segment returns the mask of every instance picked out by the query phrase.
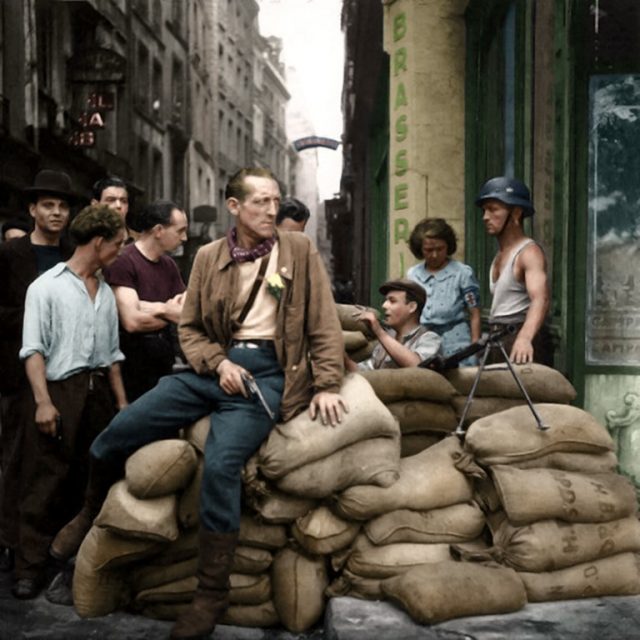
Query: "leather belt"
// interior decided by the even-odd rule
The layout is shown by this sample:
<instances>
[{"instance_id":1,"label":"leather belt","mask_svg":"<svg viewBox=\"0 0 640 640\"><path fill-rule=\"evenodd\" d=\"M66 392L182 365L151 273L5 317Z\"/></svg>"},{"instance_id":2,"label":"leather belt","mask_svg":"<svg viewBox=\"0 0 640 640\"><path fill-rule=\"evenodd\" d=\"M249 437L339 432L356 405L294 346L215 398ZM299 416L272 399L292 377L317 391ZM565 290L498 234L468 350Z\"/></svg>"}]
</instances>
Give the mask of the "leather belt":
<instances>
[{"instance_id":1,"label":"leather belt","mask_svg":"<svg viewBox=\"0 0 640 640\"><path fill-rule=\"evenodd\" d=\"M232 340L231 347L236 348L249 349L274 348L274 344L273 340L259 339L253 340Z\"/></svg>"}]
</instances>

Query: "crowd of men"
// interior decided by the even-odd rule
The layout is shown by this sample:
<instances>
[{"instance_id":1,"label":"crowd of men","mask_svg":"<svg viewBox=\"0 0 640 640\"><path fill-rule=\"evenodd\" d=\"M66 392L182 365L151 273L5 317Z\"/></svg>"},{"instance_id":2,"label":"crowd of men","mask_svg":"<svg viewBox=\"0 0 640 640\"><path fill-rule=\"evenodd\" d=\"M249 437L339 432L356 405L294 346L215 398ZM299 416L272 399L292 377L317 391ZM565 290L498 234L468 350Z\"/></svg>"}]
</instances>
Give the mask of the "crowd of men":
<instances>
[{"instance_id":1,"label":"crowd of men","mask_svg":"<svg viewBox=\"0 0 640 640\"><path fill-rule=\"evenodd\" d=\"M225 236L200 248L186 286L170 254L187 240L188 215L177 203L162 200L150 203L137 214L134 239L128 233L129 196L127 184L110 176L96 183L91 201L69 222L71 208L79 201L65 172L42 170L25 193L32 225L5 223L0 248L0 391L1 397L0 570L14 570L13 596L24 599L36 597L51 579L52 571L64 568L77 551L112 483L122 475L126 457L146 443L176 436L183 424L211 415L201 494L199 584L191 609L174 624L172 638L196 638L211 632L228 603L228 580L239 527L242 467L278 420L285 421L305 410L324 427L337 427L348 409L339 392L345 370L415 366L439 353L442 338L419 321L428 298L423 286L403 277L382 284L384 318L365 308L359 315L379 341L369 359L356 364L345 355L331 285L320 255L303 231L310 215L307 206L292 197L281 201L279 182L266 168L244 168L233 176L226 187L226 204L235 224ZM546 344L539 343L549 306L543 250L523 233L522 219L533 212L527 187L513 179L497 178L483 186L478 199L489 235L497 237L499 249L490 272L494 298L490 321L494 325L514 322L519 329L510 348L512 359L521 362L547 358ZM273 415L252 399L246 388L247 379L257 383Z\"/></svg>"}]
</instances>

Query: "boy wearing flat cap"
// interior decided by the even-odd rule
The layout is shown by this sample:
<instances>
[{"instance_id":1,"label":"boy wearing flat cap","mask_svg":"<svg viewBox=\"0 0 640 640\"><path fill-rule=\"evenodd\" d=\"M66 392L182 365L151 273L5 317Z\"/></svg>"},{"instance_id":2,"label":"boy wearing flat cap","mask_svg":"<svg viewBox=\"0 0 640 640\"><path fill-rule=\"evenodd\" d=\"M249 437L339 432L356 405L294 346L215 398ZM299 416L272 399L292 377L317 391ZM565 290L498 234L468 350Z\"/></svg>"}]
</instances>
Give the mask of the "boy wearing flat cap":
<instances>
[{"instance_id":1,"label":"boy wearing flat cap","mask_svg":"<svg viewBox=\"0 0 640 640\"><path fill-rule=\"evenodd\" d=\"M385 282L378 290L386 297L382 306L384 311L384 323L391 331L385 330L374 311L363 310L358 319L367 323L378 340L371 357L357 364L345 355L345 366L348 371L411 367L417 366L420 362L438 353L441 345L441 337L420 324L420 317L426 301L426 294L423 287L409 279L398 279Z\"/></svg>"}]
</instances>

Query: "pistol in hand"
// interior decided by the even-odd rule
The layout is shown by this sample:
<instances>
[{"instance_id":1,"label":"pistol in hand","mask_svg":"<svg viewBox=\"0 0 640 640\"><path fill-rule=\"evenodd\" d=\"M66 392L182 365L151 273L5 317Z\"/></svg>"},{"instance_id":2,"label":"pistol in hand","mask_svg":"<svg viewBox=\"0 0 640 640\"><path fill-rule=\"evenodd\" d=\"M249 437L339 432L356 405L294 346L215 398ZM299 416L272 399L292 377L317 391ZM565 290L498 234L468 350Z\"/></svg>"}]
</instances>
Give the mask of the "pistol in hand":
<instances>
[{"instance_id":1,"label":"pistol in hand","mask_svg":"<svg viewBox=\"0 0 640 640\"><path fill-rule=\"evenodd\" d=\"M250 374L243 373L242 378L245 388L249 396L255 401L260 403L271 420L275 422L275 415L269 406L256 381Z\"/></svg>"}]
</instances>

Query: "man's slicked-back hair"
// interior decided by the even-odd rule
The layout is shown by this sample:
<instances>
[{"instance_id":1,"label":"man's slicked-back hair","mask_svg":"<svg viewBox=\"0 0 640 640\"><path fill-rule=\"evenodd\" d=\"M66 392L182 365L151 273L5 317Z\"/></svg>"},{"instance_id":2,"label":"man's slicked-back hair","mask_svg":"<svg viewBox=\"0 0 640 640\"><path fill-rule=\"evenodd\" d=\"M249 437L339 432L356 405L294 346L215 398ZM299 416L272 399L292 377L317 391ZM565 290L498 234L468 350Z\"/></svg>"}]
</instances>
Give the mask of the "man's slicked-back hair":
<instances>
[{"instance_id":1,"label":"man's slicked-back hair","mask_svg":"<svg viewBox=\"0 0 640 640\"><path fill-rule=\"evenodd\" d=\"M241 169L230 178L225 189L225 199L234 198L242 202L250 193L245 182L245 178L250 177L258 177L271 179L278 183L276 176L270 169L261 167L250 167Z\"/></svg>"},{"instance_id":2,"label":"man's slicked-back hair","mask_svg":"<svg viewBox=\"0 0 640 640\"><path fill-rule=\"evenodd\" d=\"M116 176L107 176L95 182L92 188L92 193L93 199L100 201L104 190L110 187L117 187L126 190L128 195L128 188L126 183L120 178Z\"/></svg>"},{"instance_id":3,"label":"man's slicked-back hair","mask_svg":"<svg viewBox=\"0 0 640 640\"><path fill-rule=\"evenodd\" d=\"M171 217L172 211L176 209L182 212L182 209L175 202L167 200L157 200L145 206L136 216L136 230L140 232L144 232L159 224L168 227L171 223Z\"/></svg>"},{"instance_id":4,"label":"man's slicked-back hair","mask_svg":"<svg viewBox=\"0 0 640 640\"><path fill-rule=\"evenodd\" d=\"M285 218L289 218L299 223L306 222L310 217L310 212L308 208L304 203L297 199L292 197L284 199L281 203L276 218L276 225L280 225Z\"/></svg>"},{"instance_id":5,"label":"man's slicked-back hair","mask_svg":"<svg viewBox=\"0 0 640 640\"><path fill-rule=\"evenodd\" d=\"M81 246L87 244L95 237L102 237L106 240L113 240L120 230L125 228L124 222L119 214L108 206L103 204L90 205L81 210L71 223L69 230L71 237L76 244Z\"/></svg>"}]
</instances>

